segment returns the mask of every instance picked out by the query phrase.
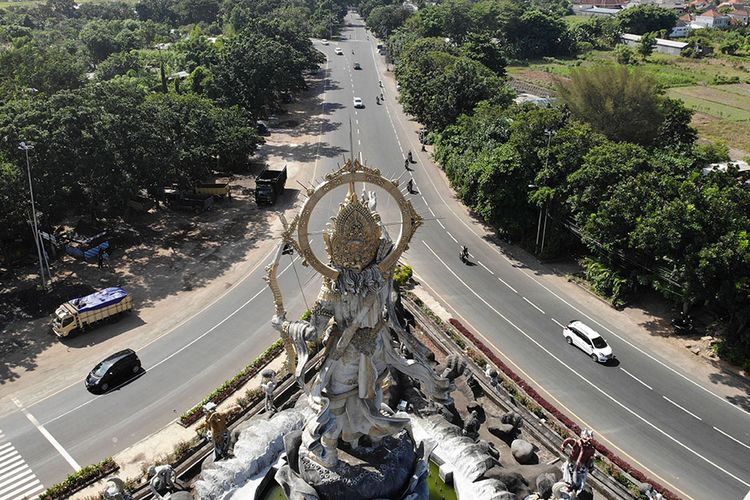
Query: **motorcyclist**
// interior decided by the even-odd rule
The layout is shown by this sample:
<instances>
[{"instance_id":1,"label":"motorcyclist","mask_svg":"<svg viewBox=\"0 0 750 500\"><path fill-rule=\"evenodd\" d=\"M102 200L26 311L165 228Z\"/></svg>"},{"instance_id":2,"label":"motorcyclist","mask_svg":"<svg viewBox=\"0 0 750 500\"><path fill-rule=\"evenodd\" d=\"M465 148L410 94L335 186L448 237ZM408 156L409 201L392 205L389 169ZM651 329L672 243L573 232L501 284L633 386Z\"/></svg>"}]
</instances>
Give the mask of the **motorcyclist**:
<instances>
[{"instance_id":1,"label":"motorcyclist","mask_svg":"<svg viewBox=\"0 0 750 500\"><path fill-rule=\"evenodd\" d=\"M407 192L411 194L413 191L413 181L414 180L410 179L407 184Z\"/></svg>"},{"instance_id":2,"label":"motorcyclist","mask_svg":"<svg viewBox=\"0 0 750 500\"><path fill-rule=\"evenodd\" d=\"M378 104L380 104L380 100L379 96L376 96L376 104L380 105Z\"/></svg>"},{"instance_id":3,"label":"motorcyclist","mask_svg":"<svg viewBox=\"0 0 750 500\"><path fill-rule=\"evenodd\" d=\"M408 155L407 155L409 162L412 162L413 160L412 152L410 151L408 151Z\"/></svg>"},{"instance_id":4,"label":"motorcyclist","mask_svg":"<svg viewBox=\"0 0 750 500\"><path fill-rule=\"evenodd\" d=\"M352 48L352 54L355 54L354 50Z\"/></svg>"},{"instance_id":5,"label":"motorcyclist","mask_svg":"<svg viewBox=\"0 0 750 500\"><path fill-rule=\"evenodd\" d=\"M464 261L468 260L469 256L469 252L467 247L466 245L462 245L460 256L461 260Z\"/></svg>"}]
</instances>

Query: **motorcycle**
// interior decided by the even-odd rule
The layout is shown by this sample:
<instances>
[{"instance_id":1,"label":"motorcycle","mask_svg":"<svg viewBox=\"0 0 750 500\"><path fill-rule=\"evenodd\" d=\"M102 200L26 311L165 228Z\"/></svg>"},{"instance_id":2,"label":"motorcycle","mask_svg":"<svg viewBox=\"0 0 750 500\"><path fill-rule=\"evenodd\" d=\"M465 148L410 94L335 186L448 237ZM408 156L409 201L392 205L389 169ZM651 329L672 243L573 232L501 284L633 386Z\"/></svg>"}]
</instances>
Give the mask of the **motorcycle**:
<instances>
[{"instance_id":1,"label":"motorcycle","mask_svg":"<svg viewBox=\"0 0 750 500\"><path fill-rule=\"evenodd\" d=\"M682 313L677 317L672 319L671 324L677 334L688 335L694 333L695 329L693 323L692 317L689 314Z\"/></svg>"},{"instance_id":2,"label":"motorcycle","mask_svg":"<svg viewBox=\"0 0 750 500\"><path fill-rule=\"evenodd\" d=\"M376 98L376 104L378 105L382 104L380 102L380 99L377 95Z\"/></svg>"},{"instance_id":3,"label":"motorcycle","mask_svg":"<svg viewBox=\"0 0 750 500\"><path fill-rule=\"evenodd\" d=\"M467 248L465 247L464 246L460 252L459 257L462 263L467 263L469 259L469 253Z\"/></svg>"}]
</instances>

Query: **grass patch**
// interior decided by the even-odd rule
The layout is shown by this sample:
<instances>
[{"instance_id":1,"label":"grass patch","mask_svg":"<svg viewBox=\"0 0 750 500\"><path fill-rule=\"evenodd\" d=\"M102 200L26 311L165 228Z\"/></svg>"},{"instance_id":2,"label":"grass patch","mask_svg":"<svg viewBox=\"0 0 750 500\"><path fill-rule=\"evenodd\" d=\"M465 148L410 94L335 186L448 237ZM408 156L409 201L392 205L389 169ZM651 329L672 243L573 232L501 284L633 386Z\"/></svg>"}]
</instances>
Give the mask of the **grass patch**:
<instances>
[{"instance_id":1,"label":"grass patch","mask_svg":"<svg viewBox=\"0 0 750 500\"><path fill-rule=\"evenodd\" d=\"M732 121L750 121L750 94L744 94L750 87L747 83L738 85L716 86L697 86L668 89L668 95L681 99L689 107L699 112L716 117L722 118Z\"/></svg>"},{"instance_id":2,"label":"grass patch","mask_svg":"<svg viewBox=\"0 0 750 500\"><path fill-rule=\"evenodd\" d=\"M740 149L744 151L750 151L750 123L746 122L738 122L701 113L696 113L691 123L697 130L701 138L707 140L715 142L722 142L734 148Z\"/></svg>"},{"instance_id":3,"label":"grass patch","mask_svg":"<svg viewBox=\"0 0 750 500\"><path fill-rule=\"evenodd\" d=\"M736 81L741 82L750 81L750 71L743 66L728 60L718 58L698 60L663 54L654 54L647 61L639 63L638 67L651 76L664 88L700 85L712 85L719 83ZM568 77L574 68L617 64L613 52L604 50L595 50L580 55L575 58L562 59L556 58L545 58L541 60L526 62L510 66L506 69L510 75L522 78L524 74L543 72L553 75Z\"/></svg>"}]
</instances>

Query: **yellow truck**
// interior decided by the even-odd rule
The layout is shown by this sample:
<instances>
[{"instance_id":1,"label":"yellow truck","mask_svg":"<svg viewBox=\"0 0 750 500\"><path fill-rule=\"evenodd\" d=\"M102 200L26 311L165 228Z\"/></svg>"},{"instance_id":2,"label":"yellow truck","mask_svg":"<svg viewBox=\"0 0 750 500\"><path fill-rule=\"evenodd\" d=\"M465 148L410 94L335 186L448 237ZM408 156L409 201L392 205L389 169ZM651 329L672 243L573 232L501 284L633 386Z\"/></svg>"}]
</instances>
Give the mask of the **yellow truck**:
<instances>
[{"instance_id":1,"label":"yellow truck","mask_svg":"<svg viewBox=\"0 0 750 500\"><path fill-rule=\"evenodd\" d=\"M118 287L109 287L86 296L73 299L60 305L52 316L52 330L60 338L81 332L106 320L116 320L124 313L133 309L132 297L123 289Z\"/></svg>"},{"instance_id":2,"label":"yellow truck","mask_svg":"<svg viewBox=\"0 0 750 500\"><path fill-rule=\"evenodd\" d=\"M195 186L194 189L194 193L200 195L211 195L220 198L225 198L223 197L231 198L231 190L228 183L203 183Z\"/></svg>"}]
</instances>

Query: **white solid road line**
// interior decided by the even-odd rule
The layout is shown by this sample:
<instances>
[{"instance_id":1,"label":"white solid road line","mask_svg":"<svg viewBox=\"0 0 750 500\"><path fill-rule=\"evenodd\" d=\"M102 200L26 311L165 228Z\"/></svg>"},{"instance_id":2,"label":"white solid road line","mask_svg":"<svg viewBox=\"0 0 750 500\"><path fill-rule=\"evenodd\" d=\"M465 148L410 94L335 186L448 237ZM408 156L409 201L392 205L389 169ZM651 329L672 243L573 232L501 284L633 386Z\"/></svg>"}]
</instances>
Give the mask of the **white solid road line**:
<instances>
[{"instance_id":1,"label":"white solid road line","mask_svg":"<svg viewBox=\"0 0 750 500\"><path fill-rule=\"evenodd\" d=\"M24 460L20 453L14 447L11 442L5 442L0 447L2 453L0 456L0 500L20 500L35 497L37 493L45 489L33 471ZM5 437L1 430L0 433L0 441L4 441Z\"/></svg>"},{"instance_id":2,"label":"white solid road line","mask_svg":"<svg viewBox=\"0 0 750 500\"><path fill-rule=\"evenodd\" d=\"M698 416L685 408L664 395L662 395L663 399L664 399L673 405L682 410L686 413L701 421L703 420Z\"/></svg>"},{"instance_id":3,"label":"white solid road line","mask_svg":"<svg viewBox=\"0 0 750 500\"><path fill-rule=\"evenodd\" d=\"M702 455L643 417L638 413L619 401L575 370L538 342L499 311L474 290L440 258L426 242L422 240L424 245L443 265L449 272L475 296L492 311L539 348L588 385L605 397L630 414L668 439L692 454L745 486L750 487L750 484Z\"/></svg>"},{"instance_id":4,"label":"white solid road line","mask_svg":"<svg viewBox=\"0 0 750 500\"><path fill-rule=\"evenodd\" d=\"M639 378L632 374L628 371L621 367L619 369L635 380L650 390L654 389L649 385L644 382Z\"/></svg>"},{"instance_id":5,"label":"white solid road line","mask_svg":"<svg viewBox=\"0 0 750 500\"><path fill-rule=\"evenodd\" d=\"M75 471L79 471L82 468L62 446L47 430L44 426L40 424L36 418L15 398L12 398L12 400L20 410L37 429L52 445L69 464Z\"/></svg>"}]
</instances>

